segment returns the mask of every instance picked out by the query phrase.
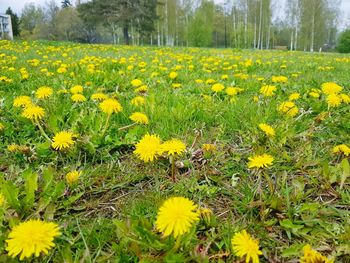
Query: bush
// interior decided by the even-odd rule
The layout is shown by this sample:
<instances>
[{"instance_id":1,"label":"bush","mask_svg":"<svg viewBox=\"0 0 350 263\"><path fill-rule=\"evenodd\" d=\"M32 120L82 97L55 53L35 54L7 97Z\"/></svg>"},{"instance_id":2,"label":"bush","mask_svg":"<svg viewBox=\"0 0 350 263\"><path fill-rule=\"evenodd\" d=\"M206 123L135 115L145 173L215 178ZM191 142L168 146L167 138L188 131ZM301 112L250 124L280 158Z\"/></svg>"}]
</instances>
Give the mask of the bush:
<instances>
[{"instance_id":1,"label":"bush","mask_svg":"<svg viewBox=\"0 0 350 263\"><path fill-rule=\"evenodd\" d=\"M338 46L337 47L337 51L341 53L350 53L350 29L347 30L341 33L339 40Z\"/></svg>"}]
</instances>

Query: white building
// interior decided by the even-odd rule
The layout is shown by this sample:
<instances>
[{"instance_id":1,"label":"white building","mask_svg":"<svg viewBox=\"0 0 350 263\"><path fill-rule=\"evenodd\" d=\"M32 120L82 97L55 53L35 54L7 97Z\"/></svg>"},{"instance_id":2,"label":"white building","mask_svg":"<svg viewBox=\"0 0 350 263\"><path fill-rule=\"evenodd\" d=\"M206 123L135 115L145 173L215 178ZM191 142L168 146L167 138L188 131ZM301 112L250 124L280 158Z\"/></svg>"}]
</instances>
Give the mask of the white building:
<instances>
[{"instance_id":1,"label":"white building","mask_svg":"<svg viewBox=\"0 0 350 263\"><path fill-rule=\"evenodd\" d=\"M13 40L13 34L11 20L11 16L9 15L4 14L0 14L0 39L8 39Z\"/></svg>"}]
</instances>

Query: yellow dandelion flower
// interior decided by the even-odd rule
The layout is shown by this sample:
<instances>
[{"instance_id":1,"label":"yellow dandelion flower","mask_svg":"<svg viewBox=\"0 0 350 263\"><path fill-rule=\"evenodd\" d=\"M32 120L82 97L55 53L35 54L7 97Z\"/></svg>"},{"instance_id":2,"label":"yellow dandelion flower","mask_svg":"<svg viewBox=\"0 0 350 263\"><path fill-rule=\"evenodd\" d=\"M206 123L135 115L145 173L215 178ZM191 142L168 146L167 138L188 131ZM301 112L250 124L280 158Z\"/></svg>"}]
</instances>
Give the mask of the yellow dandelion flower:
<instances>
[{"instance_id":1,"label":"yellow dandelion flower","mask_svg":"<svg viewBox=\"0 0 350 263\"><path fill-rule=\"evenodd\" d=\"M272 76L272 82L275 83L287 83L288 79L287 77L283 76Z\"/></svg>"},{"instance_id":2,"label":"yellow dandelion flower","mask_svg":"<svg viewBox=\"0 0 350 263\"><path fill-rule=\"evenodd\" d=\"M312 91L308 93L310 94L309 95L314 98L319 98L320 96L320 94L316 92Z\"/></svg>"},{"instance_id":3,"label":"yellow dandelion flower","mask_svg":"<svg viewBox=\"0 0 350 263\"><path fill-rule=\"evenodd\" d=\"M83 93L83 87L80 85L77 85L73 86L71 89L70 87L70 92L73 94Z\"/></svg>"},{"instance_id":4,"label":"yellow dandelion flower","mask_svg":"<svg viewBox=\"0 0 350 263\"><path fill-rule=\"evenodd\" d=\"M274 93L277 89L276 86L266 85L265 85L261 87L260 92L263 96L268 97L274 96L276 94Z\"/></svg>"},{"instance_id":5,"label":"yellow dandelion flower","mask_svg":"<svg viewBox=\"0 0 350 263\"><path fill-rule=\"evenodd\" d=\"M5 197L1 192L0 194L0 207L3 207L6 201Z\"/></svg>"},{"instance_id":6,"label":"yellow dandelion flower","mask_svg":"<svg viewBox=\"0 0 350 263\"><path fill-rule=\"evenodd\" d=\"M74 143L73 139L74 135L72 132L65 131L61 131L61 132L56 133L52 140L52 144L51 145L53 149L58 150L63 150L71 147Z\"/></svg>"},{"instance_id":7,"label":"yellow dandelion flower","mask_svg":"<svg viewBox=\"0 0 350 263\"><path fill-rule=\"evenodd\" d=\"M102 93L95 93L91 95L91 99L94 100L102 101L109 98L108 97L106 94Z\"/></svg>"},{"instance_id":8,"label":"yellow dandelion flower","mask_svg":"<svg viewBox=\"0 0 350 263\"><path fill-rule=\"evenodd\" d=\"M13 106L16 107L27 107L33 104L32 103L32 102L30 97L28 96L19 96L14 99Z\"/></svg>"},{"instance_id":9,"label":"yellow dandelion flower","mask_svg":"<svg viewBox=\"0 0 350 263\"><path fill-rule=\"evenodd\" d=\"M57 69L57 73L61 73L59 74L66 73L67 72L67 68L63 67L61 67Z\"/></svg>"},{"instance_id":10,"label":"yellow dandelion flower","mask_svg":"<svg viewBox=\"0 0 350 263\"><path fill-rule=\"evenodd\" d=\"M247 263L251 262L255 263L259 263L259 255L262 255L262 251L259 250L259 242L251 237L245 230L242 231L237 233L232 237L231 242L233 250L236 256L240 257L241 258L245 257L245 262Z\"/></svg>"},{"instance_id":11,"label":"yellow dandelion flower","mask_svg":"<svg viewBox=\"0 0 350 263\"><path fill-rule=\"evenodd\" d=\"M292 101L296 100L300 98L300 93L294 92L296 93L292 93L289 97L289 100Z\"/></svg>"},{"instance_id":12,"label":"yellow dandelion flower","mask_svg":"<svg viewBox=\"0 0 350 263\"><path fill-rule=\"evenodd\" d=\"M140 86L133 91L136 93L145 93L149 90L148 89L147 85L142 85Z\"/></svg>"},{"instance_id":13,"label":"yellow dandelion flower","mask_svg":"<svg viewBox=\"0 0 350 263\"><path fill-rule=\"evenodd\" d=\"M220 84L221 83L217 83L213 85L211 89L212 91L216 92L220 92L224 90L225 89L224 85Z\"/></svg>"},{"instance_id":14,"label":"yellow dandelion flower","mask_svg":"<svg viewBox=\"0 0 350 263\"><path fill-rule=\"evenodd\" d=\"M161 146L161 142L160 138L156 135L151 135L147 134L143 136L143 137L136 145L136 150L135 148L134 154L138 156L138 158L145 162L149 162L154 160L155 159L162 153Z\"/></svg>"},{"instance_id":15,"label":"yellow dandelion flower","mask_svg":"<svg viewBox=\"0 0 350 263\"><path fill-rule=\"evenodd\" d=\"M249 160L248 167L249 169L256 168L265 168L272 165L274 159L271 155L267 154L263 154L261 155L257 155L248 158Z\"/></svg>"},{"instance_id":16,"label":"yellow dandelion flower","mask_svg":"<svg viewBox=\"0 0 350 263\"><path fill-rule=\"evenodd\" d=\"M350 96L346 94L339 94L340 98L341 96L342 102L343 102L347 104L349 104L350 102Z\"/></svg>"},{"instance_id":17,"label":"yellow dandelion flower","mask_svg":"<svg viewBox=\"0 0 350 263\"><path fill-rule=\"evenodd\" d=\"M162 152L166 152L169 156L170 155L180 154L185 151L186 147L186 145L181 141L177 139L170 139L172 140L165 141L161 146Z\"/></svg>"},{"instance_id":18,"label":"yellow dandelion flower","mask_svg":"<svg viewBox=\"0 0 350 263\"><path fill-rule=\"evenodd\" d=\"M11 145L7 145L7 150L10 152L16 152L19 148L20 147L16 144L9 144Z\"/></svg>"},{"instance_id":19,"label":"yellow dandelion flower","mask_svg":"<svg viewBox=\"0 0 350 263\"><path fill-rule=\"evenodd\" d=\"M327 258L320 253L315 250L312 249L310 245L306 245L303 247L303 251L304 255L300 258L300 263L333 263L334 261Z\"/></svg>"},{"instance_id":20,"label":"yellow dandelion flower","mask_svg":"<svg viewBox=\"0 0 350 263\"><path fill-rule=\"evenodd\" d=\"M66 180L68 184L72 184L76 182L79 178L81 176L81 172L75 170L73 171L72 171L66 174Z\"/></svg>"},{"instance_id":21,"label":"yellow dandelion flower","mask_svg":"<svg viewBox=\"0 0 350 263\"><path fill-rule=\"evenodd\" d=\"M350 148L345 144L341 144L339 145L334 147L332 151L334 153L342 153L346 156L349 156L350 152Z\"/></svg>"},{"instance_id":22,"label":"yellow dandelion flower","mask_svg":"<svg viewBox=\"0 0 350 263\"><path fill-rule=\"evenodd\" d=\"M181 86L181 83L173 83L172 86L174 89L181 88L182 84Z\"/></svg>"},{"instance_id":23,"label":"yellow dandelion flower","mask_svg":"<svg viewBox=\"0 0 350 263\"><path fill-rule=\"evenodd\" d=\"M203 143L202 148L205 152L215 152L216 150L216 145L214 144L204 144Z\"/></svg>"},{"instance_id":24,"label":"yellow dandelion flower","mask_svg":"<svg viewBox=\"0 0 350 263\"><path fill-rule=\"evenodd\" d=\"M141 124L148 124L149 122L148 118L145 114L138 112L136 112L132 114L129 118L136 123Z\"/></svg>"},{"instance_id":25,"label":"yellow dandelion flower","mask_svg":"<svg viewBox=\"0 0 350 263\"><path fill-rule=\"evenodd\" d=\"M176 238L190 231L195 222L199 220L199 213L197 210L197 205L194 204L193 201L183 197L174 197L166 200L163 204L159 209L157 216L156 223L156 227L158 231L163 232L163 236L166 237L172 235Z\"/></svg>"},{"instance_id":26,"label":"yellow dandelion flower","mask_svg":"<svg viewBox=\"0 0 350 263\"><path fill-rule=\"evenodd\" d=\"M323 93L327 95L333 94L337 94L341 92L343 88L337 84L332 82L326 82L328 83L324 83L321 85L322 91Z\"/></svg>"},{"instance_id":27,"label":"yellow dandelion flower","mask_svg":"<svg viewBox=\"0 0 350 263\"><path fill-rule=\"evenodd\" d=\"M71 100L76 103L84 102L86 101L86 97L84 95L77 93L78 94L74 94L71 96Z\"/></svg>"},{"instance_id":28,"label":"yellow dandelion flower","mask_svg":"<svg viewBox=\"0 0 350 263\"><path fill-rule=\"evenodd\" d=\"M115 99L107 99L105 100L99 104L99 108L105 113L109 115L113 113L117 113L122 111L122 107L120 103Z\"/></svg>"},{"instance_id":29,"label":"yellow dandelion flower","mask_svg":"<svg viewBox=\"0 0 350 263\"><path fill-rule=\"evenodd\" d=\"M30 106L26 107L22 113L22 116L31 120L37 121L38 120L42 119L45 115L45 111L42 107L33 105L28 105Z\"/></svg>"},{"instance_id":30,"label":"yellow dandelion flower","mask_svg":"<svg viewBox=\"0 0 350 263\"><path fill-rule=\"evenodd\" d=\"M44 86L41 87L40 87L36 90L35 94L36 98L40 99L44 99L50 97L53 93L53 92L52 88Z\"/></svg>"},{"instance_id":31,"label":"yellow dandelion flower","mask_svg":"<svg viewBox=\"0 0 350 263\"><path fill-rule=\"evenodd\" d=\"M142 85L142 81L138 79L135 79L131 81L131 85L134 87L138 87Z\"/></svg>"},{"instance_id":32,"label":"yellow dandelion flower","mask_svg":"<svg viewBox=\"0 0 350 263\"><path fill-rule=\"evenodd\" d=\"M338 95L334 93L333 94L329 94L327 97L327 102L329 107L337 107L341 105L342 100L341 96Z\"/></svg>"},{"instance_id":33,"label":"yellow dandelion flower","mask_svg":"<svg viewBox=\"0 0 350 263\"><path fill-rule=\"evenodd\" d=\"M274 137L275 135L275 130L269 125L264 123L260 123L259 126L259 128L263 131L264 131L267 136Z\"/></svg>"},{"instance_id":34,"label":"yellow dandelion flower","mask_svg":"<svg viewBox=\"0 0 350 263\"><path fill-rule=\"evenodd\" d=\"M136 97L131 100L131 104L135 106L140 106L145 104L145 99L143 98L144 97L138 96Z\"/></svg>"},{"instance_id":35,"label":"yellow dandelion flower","mask_svg":"<svg viewBox=\"0 0 350 263\"><path fill-rule=\"evenodd\" d=\"M55 237L60 235L59 228L57 224L52 222L47 222L39 220L28 220L30 221L23 222L15 226L11 231L6 241L7 245L6 250L8 251L8 255L14 258L18 255L20 255L20 260L23 260L25 258L30 258L34 254L35 257L39 257L40 253L48 254L48 251L55 245L53 241Z\"/></svg>"},{"instance_id":36,"label":"yellow dandelion flower","mask_svg":"<svg viewBox=\"0 0 350 263\"><path fill-rule=\"evenodd\" d=\"M170 72L169 74L169 78L172 79L178 78L176 77L178 76L177 72Z\"/></svg>"},{"instance_id":37,"label":"yellow dandelion flower","mask_svg":"<svg viewBox=\"0 0 350 263\"><path fill-rule=\"evenodd\" d=\"M296 106L294 102L288 101L286 102L284 102L279 105L278 110L282 113L286 114L288 116L293 117L298 114L299 110Z\"/></svg>"}]
</instances>

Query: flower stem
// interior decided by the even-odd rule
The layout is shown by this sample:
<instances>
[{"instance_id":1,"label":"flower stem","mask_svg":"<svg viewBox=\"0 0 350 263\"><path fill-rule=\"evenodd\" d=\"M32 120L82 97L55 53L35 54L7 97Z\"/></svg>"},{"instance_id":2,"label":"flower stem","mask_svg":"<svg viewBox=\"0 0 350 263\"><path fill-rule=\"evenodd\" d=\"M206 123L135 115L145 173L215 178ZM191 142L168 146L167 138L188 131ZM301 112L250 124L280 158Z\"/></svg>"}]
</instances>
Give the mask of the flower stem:
<instances>
[{"instance_id":1,"label":"flower stem","mask_svg":"<svg viewBox=\"0 0 350 263\"><path fill-rule=\"evenodd\" d=\"M175 171L175 160L174 156L170 156L170 159L172 167L171 169L172 177L173 182L176 182Z\"/></svg>"},{"instance_id":2,"label":"flower stem","mask_svg":"<svg viewBox=\"0 0 350 263\"><path fill-rule=\"evenodd\" d=\"M111 114L108 114L106 121L105 126L102 132L101 137L104 136L105 133L108 127Z\"/></svg>"},{"instance_id":3,"label":"flower stem","mask_svg":"<svg viewBox=\"0 0 350 263\"><path fill-rule=\"evenodd\" d=\"M35 123L38 127L42 135L50 142L52 142L52 141L45 132L43 128L38 120L36 120Z\"/></svg>"},{"instance_id":4,"label":"flower stem","mask_svg":"<svg viewBox=\"0 0 350 263\"><path fill-rule=\"evenodd\" d=\"M132 124L124 126L118 129L119 131L127 129L136 125L138 123L132 123Z\"/></svg>"},{"instance_id":5,"label":"flower stem","mask_svg":"<svg viewBox=\"0 0 350 263\"><path fill-rule=\"evenodd\" d=\"M175 244L173 248L173 249L175 252L178 251L179 247L180 249L181 241L181 236L178 236L176 239Z\"/></svg>"}]
</instances>

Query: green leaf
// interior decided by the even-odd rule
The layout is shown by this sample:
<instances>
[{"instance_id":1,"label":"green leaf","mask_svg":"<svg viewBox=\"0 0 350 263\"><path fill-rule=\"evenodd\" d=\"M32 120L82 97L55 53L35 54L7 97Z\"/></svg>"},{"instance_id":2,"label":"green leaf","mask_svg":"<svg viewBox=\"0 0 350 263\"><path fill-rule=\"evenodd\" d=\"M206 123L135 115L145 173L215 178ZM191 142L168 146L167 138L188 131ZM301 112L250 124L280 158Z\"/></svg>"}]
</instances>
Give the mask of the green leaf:
<instances>
[{"instance_id":1,"label":"green leaf","mask_svg":"<svg viewBox=\"0 0 350 263\"><path fill-rule=\"evenodd\" d=\"M24 199L25 205L27 209L28 209L32 208L35 200L35 192L38 188L38 182L37 184L38 178L38 177L37 173L34 173L30 170L32 169L28 169L23 172L23 176L25 180L25 193L26 195Z\"/></svg>"},{"instance_id":2,"label":"green leaf","mask_svg":"<svg viewBox=\"0 0 350 263\"><path fill-rule=\"evenodd\" d=\"M345 158L344 158L341 163L342 172L341 176L340 189L342 189L347 178L349 177L350 173L350 166L348 160Z\"/></svg>"},{"instance_id":3,"label":"green leaf","mask_svg":"<svg viewBox=\"0 0 350 263\"><path fill-rule=\"evenodd\" d=\"M13 183L3 180L2 179L1 186L1 191L5 197L6 200L9 205L13 208L18 211L21 209L21 204L18 198L19 190Z\"/></svg>"}]
</instances>

